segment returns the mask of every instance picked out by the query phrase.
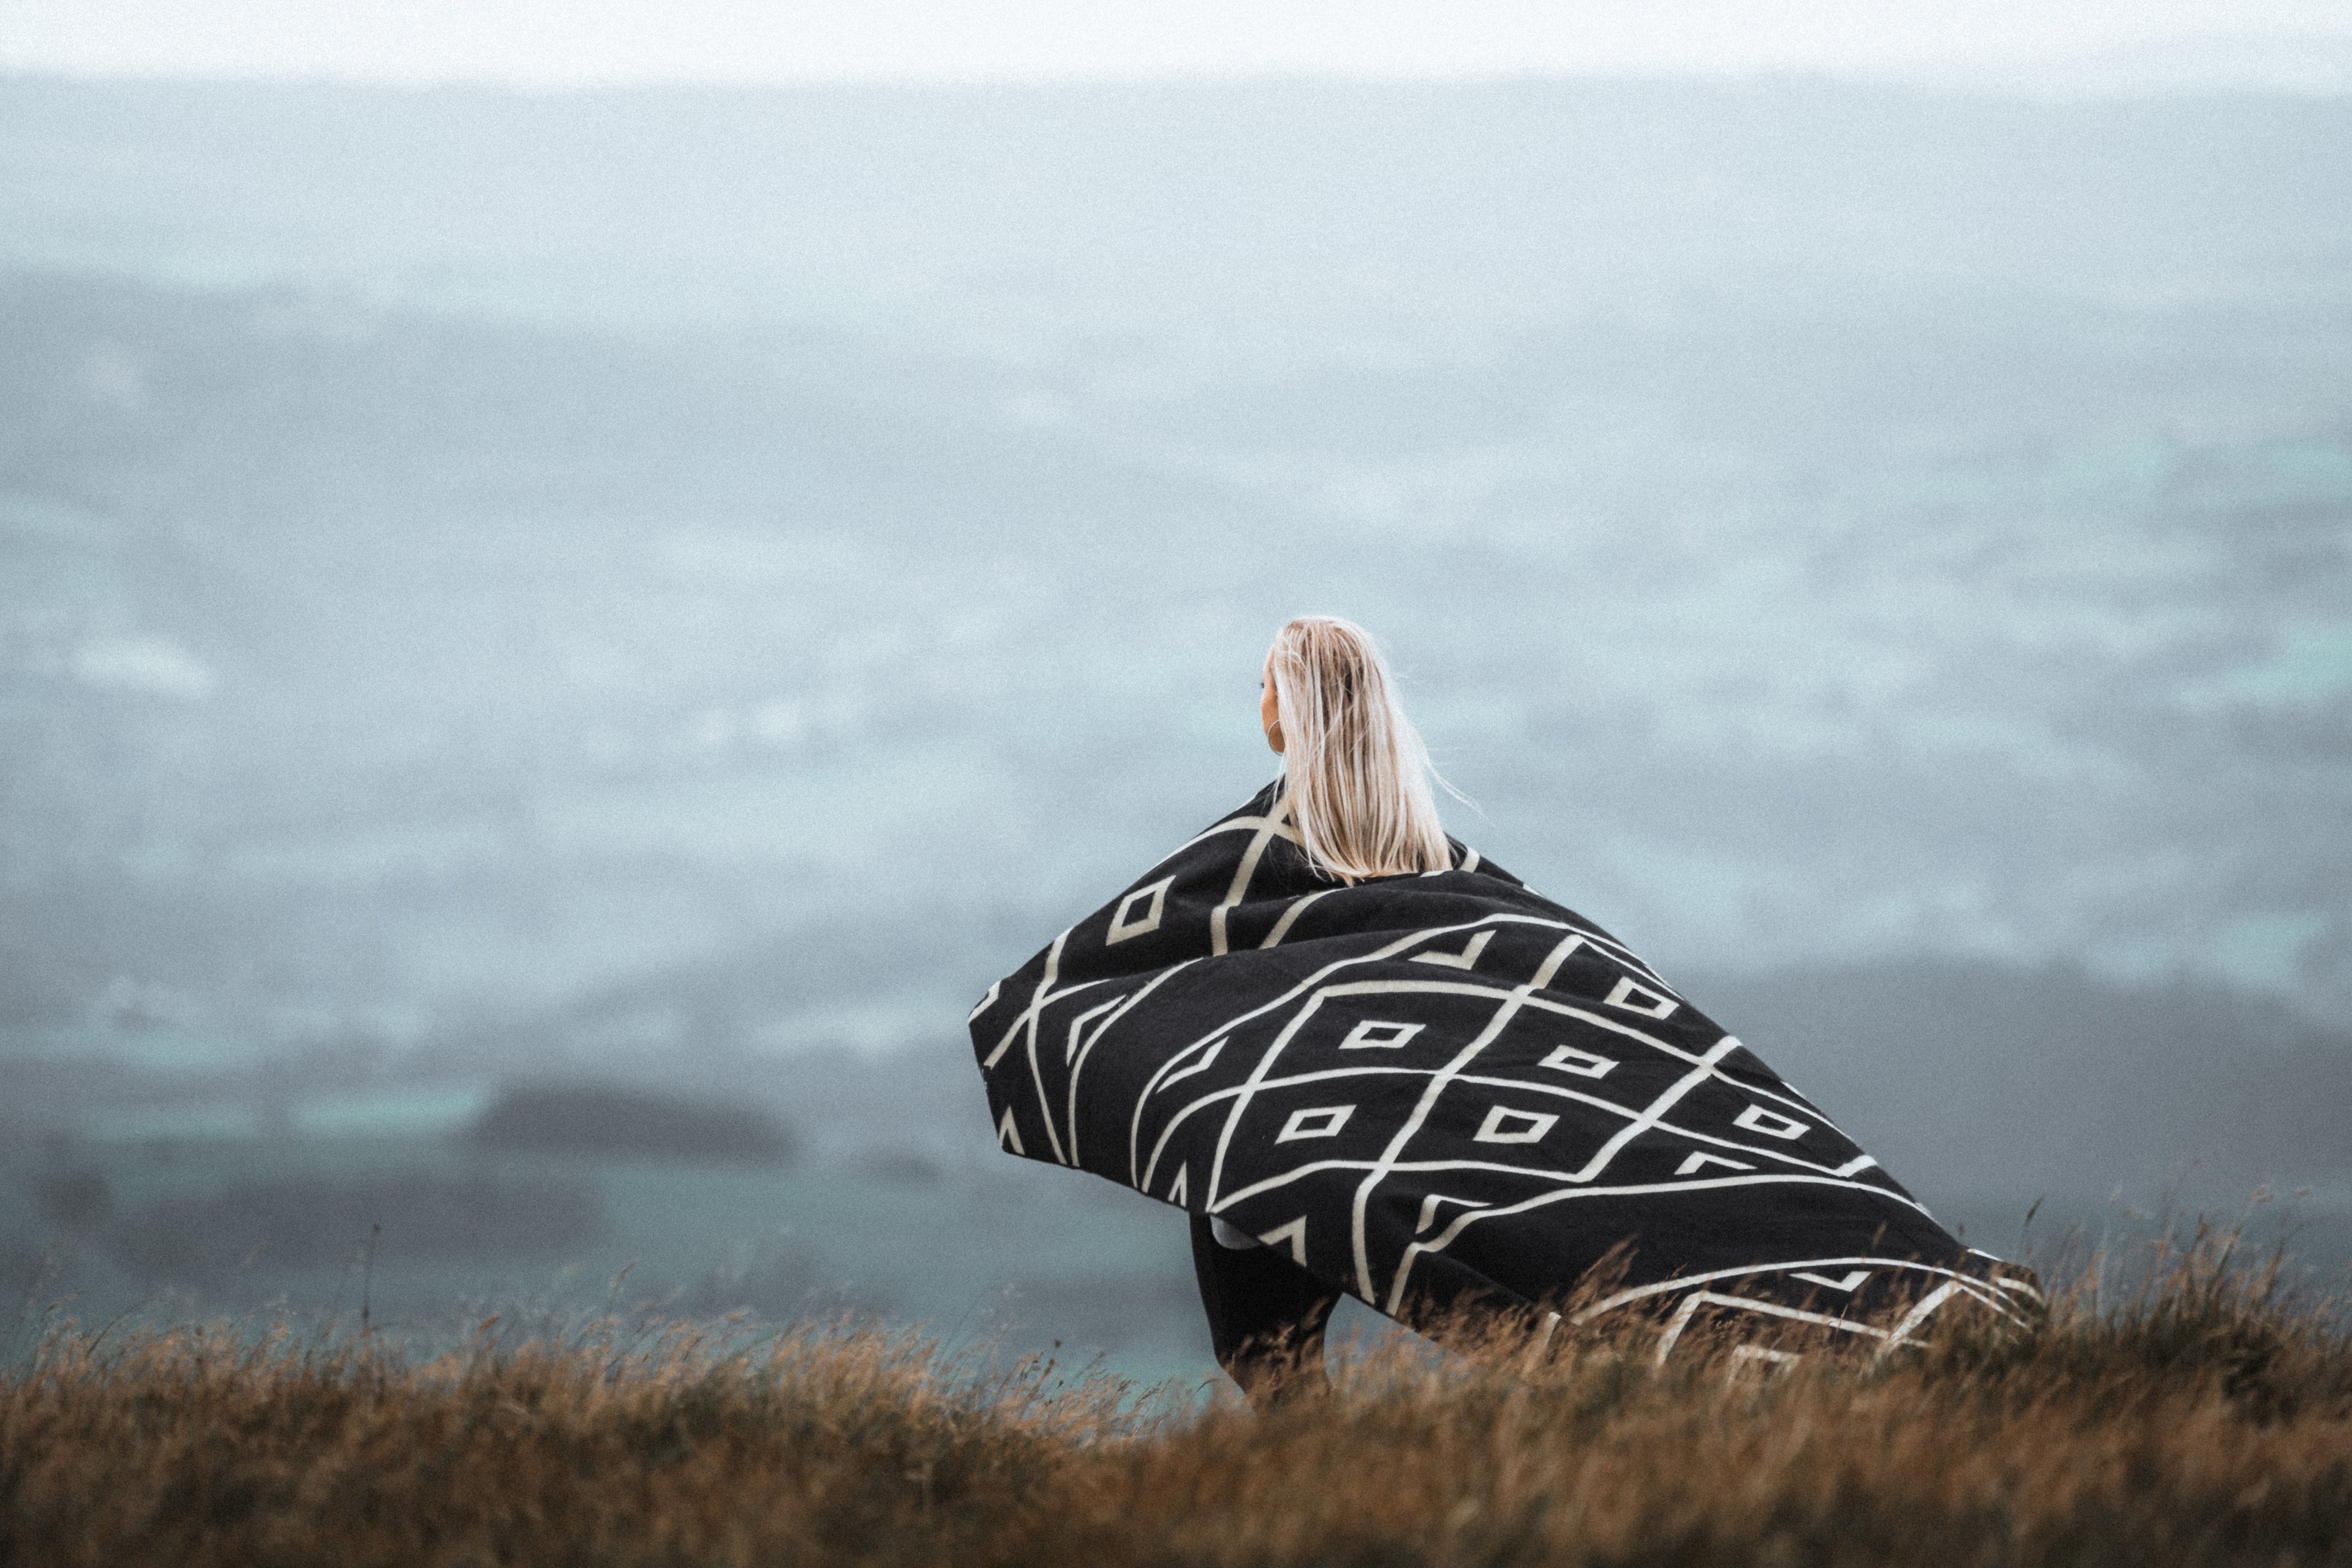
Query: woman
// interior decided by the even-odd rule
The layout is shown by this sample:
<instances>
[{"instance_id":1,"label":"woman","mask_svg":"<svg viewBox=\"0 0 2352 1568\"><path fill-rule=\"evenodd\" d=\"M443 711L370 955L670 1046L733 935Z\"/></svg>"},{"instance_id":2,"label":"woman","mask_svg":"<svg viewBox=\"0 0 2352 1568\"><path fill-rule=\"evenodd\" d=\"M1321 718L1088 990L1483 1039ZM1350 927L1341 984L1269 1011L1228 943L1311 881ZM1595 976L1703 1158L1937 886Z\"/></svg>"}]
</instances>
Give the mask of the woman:
<instances>
[{"instance_id":1,"label":"woman","mask_svg":"<svg viewBox=\"0 0 2352 1568\"><path fill-rule=\"evenodd\" d=\"M1323 1326L1343 1290L1405 1323L1432 1323L1468 1308L1538 1317L1580 1290L1580 1319L1622 1310L1655 1318L1663 1359L1701 1310L1778 1356L1817 1342L1900 1343L1955 1303L2004 1312L2030 1281L1965 1248L1831 1121L1599 926L1538 895L1441 830L1426 754L1370 636L1337 618L1310 616L1284 626L1265 662L1260 719L1283 775L991 988L969 1020L1000 1143L1008 1152L1095 1172L1191 1214L1194 1263L1218 1360L1255 1404L1320 1385Z\"/></svg>"},{"instance_id":2,"label":"woman","mask_svg":"<svg viewBox=\"0 0 2352 1568\"><path fill-rule=\"evenodd\" d=\"M1365 879L1447 869L1453 848L1439 823L1426 749L1402 707L1384 660L1369 633L1338 617L1309 616L1292 619L1277 634L1261 674L1260 721L1268 747L1283 758L1284 792L1304 856L1316 869L1347 886ZM1291 1260L1225 1221L1195 1215L1191 1219L1192 1258L1217 1361L1254 1402L1324 1386L1322 1336L1339 1294Z\"/></svg>"}]
</instances>

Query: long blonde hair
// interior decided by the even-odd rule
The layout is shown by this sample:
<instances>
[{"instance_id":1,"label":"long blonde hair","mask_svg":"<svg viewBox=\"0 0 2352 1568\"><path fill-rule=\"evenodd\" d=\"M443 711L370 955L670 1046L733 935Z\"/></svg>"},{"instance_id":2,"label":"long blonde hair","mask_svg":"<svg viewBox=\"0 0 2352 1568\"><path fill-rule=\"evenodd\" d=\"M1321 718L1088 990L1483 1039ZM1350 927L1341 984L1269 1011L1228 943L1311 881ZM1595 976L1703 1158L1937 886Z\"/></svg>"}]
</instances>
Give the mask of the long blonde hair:
<instances>
[{"instance_id":1,"label":"long blonde hair","mask_svg":"<svg viewBox=\"0 0 2352 1568\"><path fill-rule=\"evenodd\" d=\"M1431 789L1433 773L1424 743L1402 710L1384 660L1370 634L1348 621L1329 616L1301 616L1289 621L1275 637L1266 666L1276 693L1290 817L1308 858L1318 868L1347 879L1447 868L1452 857Z\"/></svg>"}]
</instances>

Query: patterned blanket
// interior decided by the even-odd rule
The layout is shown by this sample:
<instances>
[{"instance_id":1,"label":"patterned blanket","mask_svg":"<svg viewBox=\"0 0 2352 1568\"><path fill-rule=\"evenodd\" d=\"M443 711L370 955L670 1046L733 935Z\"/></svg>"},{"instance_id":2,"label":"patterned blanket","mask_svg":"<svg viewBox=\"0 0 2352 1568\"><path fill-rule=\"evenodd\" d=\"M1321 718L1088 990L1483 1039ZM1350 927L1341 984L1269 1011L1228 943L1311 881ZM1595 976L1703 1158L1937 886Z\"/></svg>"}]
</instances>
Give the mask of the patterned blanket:
<instances>
[{"instance_id":1,"label":"patterned blanket","mask_svg":"<svg viewBox=\"0 0 2352 1568\"><path fill-rule=\"evenodd\" d=\"M1380 1310L1407 1321L1471 1302L1538 1310L1561 1300L1607 1258L1610 1281L1577 1315L1637 1308L1663 1317L1662 1358L1697 1311L1749 1315L1752 1328L1902 1340L1947 1306L1970 1301L2004 1311L2032 1293L2032 1275L1966 1248L1829 1119L1607 932L1456 843L1452 869L1340 885L1309 867L1276 785L1208 828L990 990L969 1018L1000 1144L1011 1153L1087 1170L1184 1209L1229 1221Z\"/></svg>"}]
</instances>

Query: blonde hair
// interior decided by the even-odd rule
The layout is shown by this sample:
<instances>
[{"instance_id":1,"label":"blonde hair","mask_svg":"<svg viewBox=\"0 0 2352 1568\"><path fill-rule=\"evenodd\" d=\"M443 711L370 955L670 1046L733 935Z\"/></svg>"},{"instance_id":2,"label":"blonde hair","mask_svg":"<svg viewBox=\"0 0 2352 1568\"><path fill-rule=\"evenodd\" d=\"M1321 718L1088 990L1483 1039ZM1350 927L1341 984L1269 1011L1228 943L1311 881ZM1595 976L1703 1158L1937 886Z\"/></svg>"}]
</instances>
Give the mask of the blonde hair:
<instances>
[{"instance_id":1,"label":"blonde hair","mask_svg":"<svg viewBox=\"0 0 2352 1568\"><path fill-rule=\"evenodd\" d=\"M1331 616L1300 616L1285 625L1273 642L1266 666L1276 694L1290 817L1311 864L1345 879L1447 868L1452 858L1432 792L1433 771L1425 746L1400 704L1388 669L1370 635L1349 622Z\"/></svg>"}]
</instances>

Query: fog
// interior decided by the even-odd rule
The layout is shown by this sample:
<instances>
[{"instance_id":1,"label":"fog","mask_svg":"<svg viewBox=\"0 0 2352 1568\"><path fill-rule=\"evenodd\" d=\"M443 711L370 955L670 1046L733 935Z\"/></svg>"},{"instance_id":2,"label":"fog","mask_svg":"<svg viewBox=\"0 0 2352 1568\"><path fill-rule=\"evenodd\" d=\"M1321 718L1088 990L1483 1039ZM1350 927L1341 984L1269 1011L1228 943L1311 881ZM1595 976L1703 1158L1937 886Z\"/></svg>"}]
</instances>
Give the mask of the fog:
<instances>
[{"instance_id":1,"label":"fog","mask_svg":"<svg viewBox=\"0 0 2352 1568\"><path fill-rule=\"evenodd\" d=\"M776 1314L840 1304L1184 1367L1202 1355L1173 1211L994 1152L961 1021L986 984L1272 773L1255 727L1257 659L1287 614L1345 613L1383 637L1462 805L1453 831L1624 938L1840 1119L1941 1215L2011 1249L2028 1207L2100 1228L2164 1196L2227 1206L2275 1182L2314 1257L2340 1260L2352 1218L2352 99L2245 94L2070 100L1824 82L1244 83L579 91L83 82L0 80L0 1264L31 1311L335 1310L361 1258L372 1308L429 1324L479 1301L609 1300ZM731 1161L577 1135L488 1136L564 1084L769 1116L776 1143Z\"/></svg>"}]
</instances>

